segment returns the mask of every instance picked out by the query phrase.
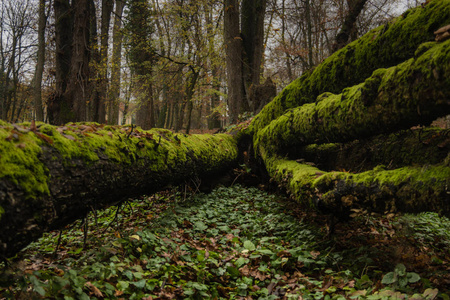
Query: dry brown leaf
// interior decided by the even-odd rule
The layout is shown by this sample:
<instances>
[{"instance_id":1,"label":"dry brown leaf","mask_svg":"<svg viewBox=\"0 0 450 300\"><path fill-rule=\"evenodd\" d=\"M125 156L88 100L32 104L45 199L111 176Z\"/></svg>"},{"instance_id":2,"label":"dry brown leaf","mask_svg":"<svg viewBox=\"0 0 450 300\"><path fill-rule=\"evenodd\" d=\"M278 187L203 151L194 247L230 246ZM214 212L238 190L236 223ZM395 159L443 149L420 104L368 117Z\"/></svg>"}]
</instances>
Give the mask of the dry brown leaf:
<instances>
[{"instance_id":1,"label":"dry brown leaf","mask_svg":"<svg viewBox=\"0 0 450 300\"><path fill-rule=\"evenodd\" d=\"M85 283L85 286L89 288L93 294L97 297L99 297L103 298L103 295L101 291L95 286L90 282L89 281Z\"/></svg>"}]
</instances>

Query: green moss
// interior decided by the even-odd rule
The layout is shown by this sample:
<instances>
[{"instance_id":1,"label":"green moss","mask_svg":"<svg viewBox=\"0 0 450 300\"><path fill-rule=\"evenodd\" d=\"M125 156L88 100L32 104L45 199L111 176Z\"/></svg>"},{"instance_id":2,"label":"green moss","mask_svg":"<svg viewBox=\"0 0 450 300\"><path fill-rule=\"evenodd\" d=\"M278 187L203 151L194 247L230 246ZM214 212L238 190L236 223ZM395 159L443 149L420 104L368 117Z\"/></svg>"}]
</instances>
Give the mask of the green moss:
<instances>
[{"instance_id":1,"label":"green moss","mask_svg":"<svg viewBox=\"0 0 450 300\"><path fill-rule=\"evenodd\" d=\"M320 101L309 103L286 112L263 129L255 136L254 142L257 148L263 144L267 151L274 153L288 147L302 146L314 143L337 142L343 142L366 137L396 129L408 128L420 122L430 122L448 111L448 101L450 94L450 40L435 45L416 59L412 59L391 68L377 70L362 83L345 89L339 94L326 93L320 96Z\"/></svg>"},{"instance_id":2,"label":"green moss","mask_svg":"<svg viewBox=\"0 0 450 300\"><path fill-rule=\"evenodd\" d=\"M5 126L0 129L0 179L5 178L13 183L22 187L26 193L26 198L33 198L41 194L48 194L48 170L40 159L42 151L41 147L54 150L47 152L55 154L53 158L59 160L65 166L69 166L76 160L81 160L87 166L94 164L101 159L120 164L144 164L153 171L162 172L169 170L177 170L180 166L189 165L193 167L197 164L202 165L203 170L214 170L222 166L226 162L236 160L238 152L236 142L232 136L224 134L218 135L190 135L174 134L168 130L156 129L148 131L143 131L139 128L133 130L133 134L129 134L130 128L115 126L103 126L93 123L80 123L57 127L46 124L38 124L38 129L35 133L24 127L30 124L15 125L17 130L12 126Z\"/></svg>"},{"instance_id":3,"label":"green moss","mask_svg":"<svg viewBox=\"0 0 450 300\"><path fill-rule=\"evenodd\" d=\"M26 198L32 197L38 194L48 194L49 190L47 185L48 171L42 162L38 158L41 152L40 146L42 142L33 132L23 133L16 130L12 130L10 126L8 129L0 128L0 178L5 178L15 184L21 185L26 193Z\"/></svg>"},{"instance_id":4,"label":"green moss","mask_svg":"<svg viewBox=\"0 0 450 300\"><path fill-rule=\"evenodd\" d=\"M446 193L446 187L450 182L450 167L444 163L443 164L414 167L409 166L393 170L386 170L384 165L378 166L372 170L358 174L343 172L325 172L315 167L305 164L301 164L294 161L273 156L265 159L268 172L277 182L285 187L294 197L299 202L312 206L313 198L320 198L329 201L341 201L340 198L336 199L336 194L344 198L355 193L359 199L355 204L367 201L366 208L375 206L404 208L408 211L427 209L449 213L448 203L442 203L442 193ZM365 187L366 193L373 190L378 190L380 195L360 193L365 189L357 188L359 186ZM371 198L375 199L379 198L384 199L386 203L370 203ZM386 194L390 195L391 201L384 198ZM327 203L334 207L337 203Z\"/></svg>"},{"instance_id":5,"label":"green moss","mask_svg":"<svg viewBox=\"0 0 450 300\"><path fill-rule=\"evenodd\" d=\"M450 23L450 0L431 0L427 5L410 10L390 23L379 27L371 31L359 39L333 54L316 68L295 80L278 95L255 117L250 126L250 132L254 134L289 109L308 103L314 102L319 95L325 92L339 93L346 87L355 85L371 75L376 69L390 67L398 64L413 57L420 44L434 39L434 31L440 27Z\"/></svg>"}]
</instances>

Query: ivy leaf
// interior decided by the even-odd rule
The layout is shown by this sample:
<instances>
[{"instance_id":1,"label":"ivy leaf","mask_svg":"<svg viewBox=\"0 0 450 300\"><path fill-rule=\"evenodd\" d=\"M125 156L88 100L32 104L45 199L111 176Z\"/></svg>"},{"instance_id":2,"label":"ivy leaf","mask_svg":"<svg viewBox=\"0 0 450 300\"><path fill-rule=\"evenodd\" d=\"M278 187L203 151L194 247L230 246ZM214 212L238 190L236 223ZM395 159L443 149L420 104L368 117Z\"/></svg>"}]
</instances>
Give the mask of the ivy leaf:
<instances>
[{"instance_id":1,"label":"ivy leaf","mask_svg":"<svg viewBox=\"0 0 450 300\"><path fill-rule=\"evenodd\" d=\"M412 272L408 272L407 274L408 282L410 283L414 283L420 280L420 275L419 275L416 273Z\"/></svg>"},{"instance_id":2,"label":"ivy leaf","mask_svg":"<svg viewBox=\"0 0 450 300\"><path fill-rule=\"evenodd\" d=\"M396 277L394 273L395 272L390 272L386 274L383 278L381 282L383 284L388 285L393 283L396 282Z\"/></svg>"},{"instance_id":3,"label":"ivy leaf","mask_svg":"<svg viewBox=\"0 0 450 300\"><path fill-rule=\"evenodd\" d=\"M250 251L254 251L256 249L255 245L250 241L248 240L244 242L244 248Z\"/></svg>"},{"instance_id":4,"label":"ivy leaf","mask_svg":"<svg viewBox=\"0 0 450 300\"><path fill-rule=\"evenodd\" d=\"M141 280L137 282L135 282L131 283L135 286L137 287L135 288L142 289L145 287L146 283L146 279L143 279Z\"/></svg>"},{"instance_id":5,"label":"ivy leaf","mask_svg":"<svg viewBox=\"0 0 450 300\"><path fill-rule=\"evenodd\" d=\"M204 222L198 221L194 223L194 226L195 230L199 231L203 231L207 229L209 227L203 223Z\"/></svg>"}]
</instances>

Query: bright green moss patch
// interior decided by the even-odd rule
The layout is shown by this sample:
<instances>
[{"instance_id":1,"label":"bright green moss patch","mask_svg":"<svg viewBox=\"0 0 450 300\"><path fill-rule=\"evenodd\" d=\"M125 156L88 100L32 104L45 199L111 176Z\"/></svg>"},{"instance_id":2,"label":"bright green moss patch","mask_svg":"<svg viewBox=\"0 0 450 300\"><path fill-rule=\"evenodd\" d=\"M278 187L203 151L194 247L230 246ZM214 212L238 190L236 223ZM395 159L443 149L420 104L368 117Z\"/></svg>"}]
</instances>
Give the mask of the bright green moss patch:
<instances>
[{"instance_id":1,"label":"bright green moss patch","mask_svg":"<svg viewBox=\"0 0 450 300\"><path fill-rule=\"evenodd\" d=\"M42 142L33 132L21 132L17 130L9 128L9 130L0 127L0 178L5 178L14 184L22 186L28 198L38 194L48 194L49 190L47 184L48 174L48 170L39 159L41 152L40 146Z\"/></svg>"},{"instance_id":2,"label":"bright green moss patch","mask_svg":"<svg viewBox=\"0 0 450 300\"><path fill-rule=\"evenodd\" d=\"M449 108L450 88L450 40L443 43L436 44L416 59L411 59L397 66L386 69L378 69L363 83L344 89L341 94L328 93L321 95L319 100L288 111L258 132L255 138L255 146L264 145L267 151L274 153L288 147L302 146L314 143L337 142L343 142L371 136L377 134L410 127L416 125L420 122L427 123L440 116L445 115Z\"/></svg>"}]
</instances>

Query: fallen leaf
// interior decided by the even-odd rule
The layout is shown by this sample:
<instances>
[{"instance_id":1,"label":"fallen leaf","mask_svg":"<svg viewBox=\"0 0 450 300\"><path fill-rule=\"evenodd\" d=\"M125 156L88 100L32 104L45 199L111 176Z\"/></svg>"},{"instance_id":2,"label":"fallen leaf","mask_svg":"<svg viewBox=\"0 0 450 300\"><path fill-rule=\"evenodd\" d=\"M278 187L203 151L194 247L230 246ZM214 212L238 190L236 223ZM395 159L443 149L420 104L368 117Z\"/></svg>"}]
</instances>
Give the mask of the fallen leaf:
<instances>
[{"instance_id":1,"label":"fallen leaf","mask_svg":"<svg viewBox=\"0 0 450 300\"><path fill-rule=\"evenodd\" d=\"M103 298L103 295L101 291L95 286L90 282L89 281L85 283L85 286L89 288L91 291L96 297L100 297Z\"/></svg>"}]
</instances>

